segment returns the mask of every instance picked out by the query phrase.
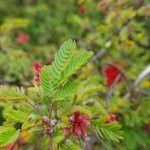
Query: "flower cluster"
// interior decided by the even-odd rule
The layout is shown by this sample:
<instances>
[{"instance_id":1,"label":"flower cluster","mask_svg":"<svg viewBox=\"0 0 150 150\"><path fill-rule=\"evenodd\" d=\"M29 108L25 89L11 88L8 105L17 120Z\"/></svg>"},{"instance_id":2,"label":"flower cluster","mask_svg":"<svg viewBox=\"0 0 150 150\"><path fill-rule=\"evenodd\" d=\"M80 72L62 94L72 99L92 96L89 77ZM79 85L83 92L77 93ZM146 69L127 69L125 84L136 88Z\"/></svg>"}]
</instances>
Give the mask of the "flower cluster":
<instances>
[{"instance_id":1,"label":"flower cluster","mask_svg":"<svg viewBox=\"0 0 150 150\"><path fill-rule=\"evenodd\" d=\"M75 137L79 137L82 136L80 137L85 138L87 133L86 131L88 126L89 126L90 122L89 121L89 116L81 114L79 111L75 111L69 118L69 123L70 123L69 127L65 128L64 131L66 135L70 134L70 132L71 134L72 132Z\"/></svg>"},{"instance_id":2,"label":"flower cluster","mask_svg":"<svg viewBox=\"0 0 150 150\"><path fill-rule=\"evenodd\" d=\"M22 44L26 44L29 40L29 35L23 32L22 32L20 33L19 33L17 37L17 41L18 43L24 45Z\"/></svg>"}]
</instances>

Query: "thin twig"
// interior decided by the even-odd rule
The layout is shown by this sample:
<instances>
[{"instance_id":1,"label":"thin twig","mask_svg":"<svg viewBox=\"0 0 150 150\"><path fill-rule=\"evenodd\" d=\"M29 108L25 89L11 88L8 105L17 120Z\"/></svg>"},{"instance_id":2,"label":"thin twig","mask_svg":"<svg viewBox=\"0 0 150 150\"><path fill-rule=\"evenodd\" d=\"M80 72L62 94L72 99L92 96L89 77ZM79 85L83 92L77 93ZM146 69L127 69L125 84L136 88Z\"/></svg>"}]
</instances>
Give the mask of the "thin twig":
<instances>
[{"instance_id":1,"label":"thin twig","mask_svg":"<svg viewBox=\"0 0 150 150\"><path fill-rule=\"evenodd\" d=\"M127 94L125 94L124 98L126 99L130 99L128 98L132 97L133 93L134 95L134 89L135 91L134 87L129 81L125 75L124 78L124 79L129 91L128 90Z\"/></svg>"},{"instance_id":2,"label":"thin twig","mask_svg":"<svg viewBox=\"0 0 150 150\"><path fill-rule=\"evenodd\" d=\"M41 116L43 116L45 115L41 112L39 110L36 106L31 103L26 99L24 101L34 108Z\"/></svg>"},{"instance_id":3,"label":"thin twig","mask_svg":"<svg viewBox=\"0 0 150 150\"><path fill-rule=\"evenodd\" d=\"M51 119L52 112L53 110L54 102L52 101L48 114L48 118Z\"/></svg>"},{"instance_id":4,"label":"thin twig","mask_svg":"<svg viewBox=\"0 0 150 150\"><path fill-rule=\"evenodd\" d=\"M32 128L42 125L42 123L37 123L39 124L33 124L35 125L22 129L20 130L22 131L27 131L29 129L27 128Z\"/></svg>"},{"instance_id":5,"label":"thin twig","mask_svg":"<svg viewBox=\"0 0 150 150\"><path fill-rule=\"evenodd\" d=\"M84 142L85 146L85 150L90 150L90 148L88 143L85 138Z\"/></svg>"},{"instance_id":6,"label":"thin twig","mask_svg":"<svg viewBox=\"0 0 150 150\"><path fill-rule=\"evenodd\" d=\"M52 111L53 111L54 102L53 100L49 109L48 116L48 117L50 121L49 127L51 128L53 128L51 124ZM52 136L53 136L51 132L50 134L50 142L49 140L50 144L50 150L53 150L53 145ZM52 129L52 130L53 130L54 129Z\"/></svg>"},{"instance_id":7,"label":"thin twig","mask_svg":"<svg viewBox=\"0 0 150 150\"><path fill-rule=\"evenodd\" d=\"M53 145L52 138L52 134L50 134L50 150L53 150Z\"/></svg>"},{"instance_id":8,"label":"thin twig","mask_svg":"<svg viewBox=\"0 0 150 150\"><path fill-rule=\"evenodd\" d=\"M71 105L74 106L76 102L77 98L77 94L75 94L74 98Z\"/></svg>"},{"instance_id":9,"label":"thin twig","mask_svg":"<svg viewBox=\"0 0 150 150\"><path fill-rule=\"evenodd\" d=\"M102 49L96 53L93 57L90 62L93 63L97 60L101 58L106 54L106 50L104 49Z\"/></svg>"}]
</instances>

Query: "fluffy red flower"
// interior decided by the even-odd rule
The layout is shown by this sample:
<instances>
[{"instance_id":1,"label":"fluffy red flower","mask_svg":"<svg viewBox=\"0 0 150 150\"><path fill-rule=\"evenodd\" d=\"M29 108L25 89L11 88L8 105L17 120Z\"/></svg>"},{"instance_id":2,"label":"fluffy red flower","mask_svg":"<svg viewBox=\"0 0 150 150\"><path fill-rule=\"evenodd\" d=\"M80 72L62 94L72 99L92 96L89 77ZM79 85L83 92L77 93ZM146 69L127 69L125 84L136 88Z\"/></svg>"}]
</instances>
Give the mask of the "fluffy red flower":
<instances>
[{"instance_id":1,"label":"fluffy red flower","mask_svg":"<svg viewBox=\"0 0 150 150\"><path fill-rule=\"evenodd\" d=\"M18 34L17 38L17 42L20 44L26 44L29 40L29 35L23 32L22 32Z\"/></svg>"},{"instance_id":2,"label":"fluffy red flower","mask_svg":"<svg viewBox=\"0 0 150 150\"><path fill-rule=\"evenodd\" d=\"M74 136L77 137L81 136L82 138L86 138L85 137L87 133L86 134L87 127L88 127L90 123L89 121L89 117L86 115L81 114L79 111L74 112L70 117L69 120L70 124L69 127L65 128L64 131L67 136L69 133L73 133Z\"/></svg>"},{"instance_id":3,"label":"fluffy red flower","mask_svg":"<svg viewBox=\"0 0 150 150\"><path fill-rule=\"evenodd\" d=\"M103 74L106 80L107 86L110 87L113 85L116 80L116 78L118 82L120 82L123 76L123 73L115 66L111 64L106 64L102 69Z\"/></svg>"},{"instance_id":4,"label":"fluffy red flower","mask_svg":"<svg viewBox=\"0 0 150 150\"><path fill-rule=\"evenodd\" d=\"M112 123L116 122L117 118L115 114L114 113L110 113L107 119L107 123Z\"/></svg>"},{"instance_id":5,"label":"fluffy red flower","mask_svg":"<svg viewBox=\"0 0 150 150\"><path fill-rule=\"evenodd\" d=\"M40 74L42 70L43 65L39 63L34 63L33 65L34 73L35 71L34 80L34 82L35 80L38 84L40 79Z\"/></svg>"}]
</instances>

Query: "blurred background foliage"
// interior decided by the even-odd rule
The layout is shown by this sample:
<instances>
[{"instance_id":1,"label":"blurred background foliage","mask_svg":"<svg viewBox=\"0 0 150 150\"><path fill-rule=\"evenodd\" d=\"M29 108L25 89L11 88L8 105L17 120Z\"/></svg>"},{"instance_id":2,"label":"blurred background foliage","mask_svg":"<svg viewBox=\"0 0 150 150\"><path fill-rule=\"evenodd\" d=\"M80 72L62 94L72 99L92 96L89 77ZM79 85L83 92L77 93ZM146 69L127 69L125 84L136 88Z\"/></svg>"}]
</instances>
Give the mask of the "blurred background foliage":
<instances>
[{"instance_id":1,"label":"blurred background foliage","mask_svg":"<svg viewBox=\"0 0 150 150\"><path fill-rule=\"evenodd\" d=\"M105 63L111 62L120 67L125 73L131 82L136 79L137 75L149 64L150 60L150 7L149 0L67 0L0 0L0 84L11 84L21 86L28 86L32 85L33 75L33 70L32 66L34 62L39 62L43 64L49 64L53 61L54 55L63 41L70 38L76 40L79 46L85 49L92 50L94 51L95 55L92 61L94 65L87 65L85 69L83 70L84 74L80 74L79 80L83 80L88 76L93 76L94 72L98 77L97 81L101 82L101 85L95 88L96 91L101 89L102 95L106 90L105 84L100 70ZM124 136L125 140L120 144L112 145L110 144L108 149L110 150L114 148L119 149L131 149L135 150L143 148L148 150L150 138L147 134L143 133L143 127L149 120L148 119L150 115L149 107L150 105L147 97L143 95L140 107L135 112L126 101L123 101L118 92L112 99L111 108L113 112L117 112L122 123L125 134ZM140 88L148 90L149 94L150 83L150 79L148 76L142 83ZM19 37L23 32L25 40L24 42L20 42ZM87 99L86 94L85 95L81 95L82 99ZM90 77L91 83L94 80ZM122 121L122 115L124 115L124 119ZM118 87L118 90L122 88L124 87Z\"/></svg>"},{"instance_id":2,"label":"blurred background foliage","mask_svg":"<svg viewBox=\"0 0 150 150\"><path fill-rule=\"evenodd\" d=\"M150 32L149 23L150 12L148 2L148 0L123 0L119 1L115 0L70 0L66 2L65 0L57 0L53 1L45 0L8 0L6 1L0 1L0 35L1 33L0 42L0 55L1 77L8 82L15 82L17 79L20 82L25 81L32 78L31 70L30 72L29 69L33 61L40 61L46 64L51 62L53 58L55 50L62 42L68 38L71 38L75 40L84 48L92 50L96 53L104 48L105 58L107 59L100 59L101 62L118 61L125 67L130 70L128 73L131 77L135 77L137 74L149 60L149 56L148 56L150 45L150 40L149 36ZM23 44L19 44L16 39L20 32L25 32L29 37L29 41ZM18 63L13 62L19 57L20 59ZM23 75L21 75L23 71L27 72ZM51 59L48 59L50 55ZM99 64L103 66L103 63ZM14 73L14 67L16 70Z\"/></svg>"}]
</instances>

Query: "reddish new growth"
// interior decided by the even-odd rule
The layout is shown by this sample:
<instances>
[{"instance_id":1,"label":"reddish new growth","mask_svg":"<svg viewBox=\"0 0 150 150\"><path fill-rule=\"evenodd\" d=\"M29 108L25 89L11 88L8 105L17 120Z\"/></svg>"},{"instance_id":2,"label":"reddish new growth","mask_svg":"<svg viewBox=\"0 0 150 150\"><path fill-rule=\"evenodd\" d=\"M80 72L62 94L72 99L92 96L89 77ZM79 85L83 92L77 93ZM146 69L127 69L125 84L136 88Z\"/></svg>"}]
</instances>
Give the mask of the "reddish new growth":
<instances>
[{"instance_id":1,"label":"reddish new growth","mask_svg":"<svg viewBox=\"0 0 150 150\"><path fill-rule=\"evenodd\" d=\"M25 145L27 140L28 142L29 134L29 133L25 131L22 131L21 135L20 136L15 142L10 144L7 146L6 146L4 150L17 150L23 146L24 146L24 143Z\"/></svg>"},{"instance_id":2,"label":"reddish new growth","mask_svg":"<svg viewBox=\"0 0 150 150\"><path fill-rule=\"evenodd\" d=\"M86 8L82 6L78 6L78 12L82 15L86 13Z\"/></svg>"},{"instance_id":3,"label":"reddish new growth","mask_svg":"<svg viewBox=\"0 0 150 150\"><path fill-rule=\"evenodd\" d=\"M17 150L18 146L16 142L12 144L10 144L4 149L7 150Z\"/></svg>"},{"instance_id":4,"label":"reddish new growth","mask_svg":"<svg viewBox=\"0 0 150 150\"><path fill-rule=\"evenodd\" d=\"M115 114L114 113L110 113L107 119L107 123L112 123L116 122L117 118Z\"/></svg>"},{"instance_id":5,"label":"reddish new growth","mask_svg":"<svg viewBox=\"0 0 150 150\"><path fill-rule=\"evenodd\" d=\"M23 32L22 32L20 33L19 33L17 37L17 41L18 43L24 45L22 44L26 44L29 40L29 35Z\"/></svg>"},{"instance_id":6,"label":"reddish new growth","mask_svg":"<svg viewBox=\"0 0 150 150\"><path fill-rule=\"evenodd\" d=\"M76 137L78 137L82 136L80 137L85 138L87 133L86 131L88 126L89 126L90 122L89 121L89 117L86 115L81 114L79 111L75 111L70 117L69 119L69 123L70 123L69 127L65 128L64 131L66 135L71 134L69 133L74 133L72 134Z\"/></svg>"},{"instance_id":7,"label":"reddish new growth","mask_svg":"<svg viewBox=\"0 0 150 150\"><path fill-rule=\"evenodd\" d=\"M40 73L41 73L43 65L39 63L35 63L34 62L33 67L35 73L34 77L34 81L38 84L39 84L40 77Z\"/></svg>"},{"instance_id":8,"label":"reddish new growth","mask_svg":"<svg viewBox=\"0 0 150 150\"><path fill-rule=\"evenodd\" d=\"M123 75L123 74L117 67L111 64L108 64L104 66L102 70L104 76L106 80L107 86L110 87L116 82L116 79L118 84L122 79Z\"/></svg>"},{"instance_id":9,"label":"reddish new growth","mask_svg":"<svg viewBox=\"0 0 150 150\"><path fill-rule=\"evenodd\" d=\"M150 133L150 122L149 122L144 126L144 130L148 133Z\"/></svg>"}]
</instances>

